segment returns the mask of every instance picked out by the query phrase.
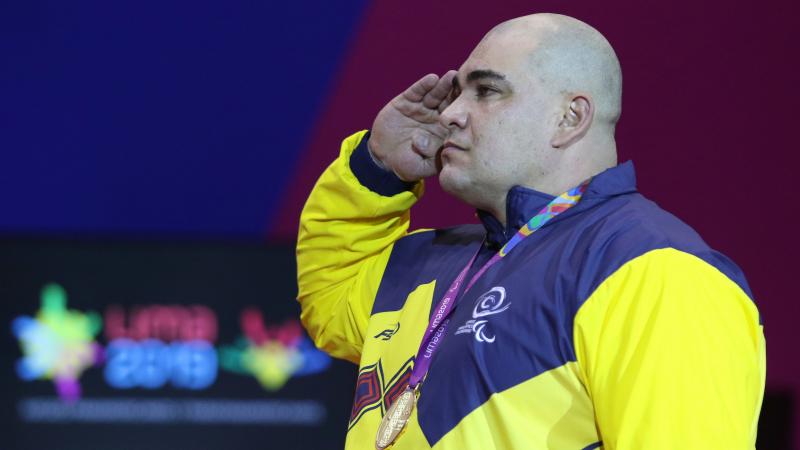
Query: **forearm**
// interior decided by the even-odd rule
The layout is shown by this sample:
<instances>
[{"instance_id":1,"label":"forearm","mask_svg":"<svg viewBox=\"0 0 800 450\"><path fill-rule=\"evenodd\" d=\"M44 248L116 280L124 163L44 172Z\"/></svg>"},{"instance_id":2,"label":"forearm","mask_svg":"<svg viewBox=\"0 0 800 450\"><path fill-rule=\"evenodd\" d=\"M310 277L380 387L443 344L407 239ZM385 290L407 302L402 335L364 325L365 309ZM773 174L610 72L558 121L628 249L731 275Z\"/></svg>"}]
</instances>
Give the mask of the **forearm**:
<instances>
[{"instance_id":1,"label":"forearm","mask_svg":"<svg viewBox=\"0 0 800 450\"><path fill-rule=\"evenodd\" d=\"M383 178L378 167L369 167L369 154L353 152L365 152L364 132L359 132L344 141L338 158L322 175L313 190L302 212L297 248L298 280L298 299L301 305L303 322L316 344L336 356L352 360L356 358L377 287L394 243L407 233L409 222L409 210L421 194L421 183L414 186L403 184L388 172Z\"/></svg>"}]
</instances>

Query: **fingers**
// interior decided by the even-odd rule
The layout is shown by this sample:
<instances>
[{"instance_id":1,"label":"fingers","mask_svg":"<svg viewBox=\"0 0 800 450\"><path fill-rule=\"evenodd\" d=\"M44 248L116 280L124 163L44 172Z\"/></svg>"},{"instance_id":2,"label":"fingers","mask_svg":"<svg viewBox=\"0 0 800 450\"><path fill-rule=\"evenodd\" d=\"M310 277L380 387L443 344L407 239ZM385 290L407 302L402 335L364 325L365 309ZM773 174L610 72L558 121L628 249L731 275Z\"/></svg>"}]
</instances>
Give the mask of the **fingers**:
<instances>
[{"instance_id":1,"label":"fingers","mask_svg":"<svg viewBox=\"0 0 800 450\"><path fill-rule=\"evenodd\" d=\"M424 159L422 163L422 167L420 171L423 178L426 178L435 175L439 172L439 167L438 163L437 158L433 157Z\"/></svg>"},{"instance_id":2,"label":"fingers","mask_svg":"<svg viewBox=\"0 0 800 450\"><path fill-rule=\"evenodd\" d=\"M423 77L414 83L405 91L401 95L406 99L413 102L421 102L428 92L436 86L440 78L435 74L428 74Z\"/></svg>"},{"instance_id":3,"label":"fingers","mask_svg":"<svg viewBox=\"0 0 800 450\"><path fill-rule=\"evenodd\" d=\"M425 107L432 109L439 109L441 103L447 100L452 89L453 80L458 73L454 70L450 70L444 74L441 78L434 74L427 74L409 87L402 95L404 99L414 102L422 102Z\"/></svg>"},{"instance_id":4,"label":"fingers","mask_svg":"<svg viewBox=\"0 0 800 450\"><path fill-rule=\"evenodd\" d=\"M445 74L445 78L451 73L454 75L450 78L451 82L451 88L446 96L439 104L437 108L439 113L443 112L452 102L454 100L455 90L452 85L457 76L457 71L452 70Z\"/></svg>"},{"instance_id":5,"label":"fingers","mask_svg":"<svg viewBox=\"0 0 800 450\"><path fill-rule=\"evenodd\" d=\"M457 73L454 69L444 74L431 89L427 92L422 101L424 106L433 109L437 109L442 102L447 99L453 87L453 80Z\"/></svg>"},{"instance_id":6,"label":"fingers","mask_svg":"<svg viewBox=\"0 0 800 450\"><path fill-rule=\"evenodd\" d=\"M439 113L441 113L449 106L453 99L452 96L448 95L438 106L437 109Z\"/></svg>"},{"instance_id":7,"label":"fingers","mask_svg":"<svg viewBox=\"0 0 800 450\"><path fill-rule=\"evenodd\" d=\"M414 152L418 154L424 158L428 158L431 156L429 150L430 142L430 138L428 134L424 132L417 132L412 138L412 148Z\"/></svg>"},{"instance_id":8,"label":"fingers","mask_svg":"<svg viewBox=\"0 0 800 450\"><path fill-rule=\"evenodd\" d=\"M432 148L431 141L425 142L425 134L414 134L411 140L411 147L412 151L397 152L392 155L392 162L388 165L395 174L401 179L408 182L415 182L419 180L437 174L437 164L436 151L434 150L432 156L425 156L428 152L427 148Z\"/></svg>"},{"instance_id":9,"label":"fingers","mask_svg":"<svg viewBox=\"0 0 800 450\"><path fill-rule=\"evenodd\" d=\"M419 129L413 134L411 142L413 151L419 155L424 159L434 158L438 150L443 145L443 137L435 133Z\"/></svg>"}]
</instances>

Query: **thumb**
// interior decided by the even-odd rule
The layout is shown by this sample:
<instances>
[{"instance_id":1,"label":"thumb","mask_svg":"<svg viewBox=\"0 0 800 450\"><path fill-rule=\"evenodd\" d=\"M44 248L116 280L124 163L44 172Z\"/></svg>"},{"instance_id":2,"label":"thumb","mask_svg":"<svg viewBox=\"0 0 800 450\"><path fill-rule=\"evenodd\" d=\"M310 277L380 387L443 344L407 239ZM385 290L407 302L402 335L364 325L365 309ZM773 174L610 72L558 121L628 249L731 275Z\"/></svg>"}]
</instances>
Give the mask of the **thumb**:
<instances>
[{"instance_id":1,"label":"thumb","mask_svg":"<svg viewBox=\"0 0 800 450\"><path fill-rule=\"evenodd\" d=\"M436 153L443 142L441 138L423 130L419 130L412 136L412 147L413 151L425 159L429 159L435 157Z\"/></svg>"}]
</instances>

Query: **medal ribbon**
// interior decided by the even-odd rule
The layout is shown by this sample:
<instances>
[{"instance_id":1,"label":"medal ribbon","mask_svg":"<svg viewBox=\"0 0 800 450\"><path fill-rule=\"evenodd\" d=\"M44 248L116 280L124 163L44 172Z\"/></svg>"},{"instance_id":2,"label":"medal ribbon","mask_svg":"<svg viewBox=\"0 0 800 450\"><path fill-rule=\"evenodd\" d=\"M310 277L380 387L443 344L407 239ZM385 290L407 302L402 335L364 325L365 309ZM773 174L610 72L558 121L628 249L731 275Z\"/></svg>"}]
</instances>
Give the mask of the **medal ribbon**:
<instances>
[{"instance_id":1,"label":"medal ribbon","mask_svg":"<svg viewBox=\"0 0 800 450\"><path fill-rule=\"evenodd\" d=\"M417 388L429 369L433 355L438 348L446 331L450 316L455 307L457 298L462 284L470 268L475 261L481 249L480 245L476 252L451 285L435 308L420 345L409 381L409 386L412 390ZM578 186L558 196L543 208L523 226L516 233L498 252L477 271L470 280L464 292L465 294L486 271L504 257L524 239L543 226L549 221L578 203L591 180L587 180Z\"/></svg>"}]
</instances>

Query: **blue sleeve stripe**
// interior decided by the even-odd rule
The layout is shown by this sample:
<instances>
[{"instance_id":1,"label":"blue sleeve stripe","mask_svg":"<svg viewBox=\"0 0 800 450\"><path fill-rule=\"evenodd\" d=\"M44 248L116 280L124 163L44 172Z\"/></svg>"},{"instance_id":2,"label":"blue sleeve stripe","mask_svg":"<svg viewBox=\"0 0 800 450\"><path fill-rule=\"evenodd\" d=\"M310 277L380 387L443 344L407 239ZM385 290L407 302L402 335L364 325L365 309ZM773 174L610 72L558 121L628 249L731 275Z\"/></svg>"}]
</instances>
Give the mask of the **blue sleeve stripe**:
<instances>
[{"instance_id":1,"label":"blue sleeve stripe","mask_svg":"<svg viewBox=\"0 0 800 450\"><path fill-rule=\"evenodd\" d=\"M351 155L350 160L350 169L362 185L376 193L385 196L392 196L412 189L415 183L409 183L402 180L396 176L393 172L385 170L377 165L370 154L367 145L370 133L368 132L363 138Z\"/></svg>"}]
</instances>

